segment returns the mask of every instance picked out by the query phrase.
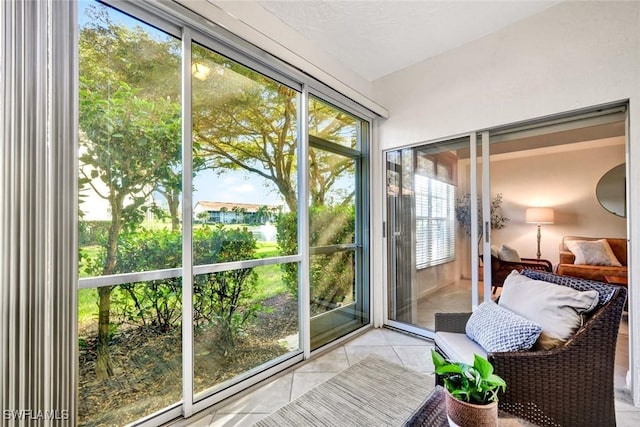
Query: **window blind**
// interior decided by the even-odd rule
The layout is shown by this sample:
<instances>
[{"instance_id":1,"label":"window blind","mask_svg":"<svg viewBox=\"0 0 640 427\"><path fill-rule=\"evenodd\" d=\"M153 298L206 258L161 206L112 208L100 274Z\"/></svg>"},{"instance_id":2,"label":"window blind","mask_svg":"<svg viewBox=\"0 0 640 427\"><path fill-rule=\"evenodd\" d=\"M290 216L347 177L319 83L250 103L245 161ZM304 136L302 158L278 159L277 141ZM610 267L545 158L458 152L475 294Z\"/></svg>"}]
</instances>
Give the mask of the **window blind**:
<instances>
[{"instance_id":1,"label":"window blind","mask_svg":"<svg viewBox=\"0 0 640 427\"><path fill-rule=\"evenodd\" d=\"M416 218L416 268L425 268L453 261L455 256L455 228L454 219L455 187L448 183L435 179L416 174L414 182L415 188Z\"/></svg>"}]
</instances>

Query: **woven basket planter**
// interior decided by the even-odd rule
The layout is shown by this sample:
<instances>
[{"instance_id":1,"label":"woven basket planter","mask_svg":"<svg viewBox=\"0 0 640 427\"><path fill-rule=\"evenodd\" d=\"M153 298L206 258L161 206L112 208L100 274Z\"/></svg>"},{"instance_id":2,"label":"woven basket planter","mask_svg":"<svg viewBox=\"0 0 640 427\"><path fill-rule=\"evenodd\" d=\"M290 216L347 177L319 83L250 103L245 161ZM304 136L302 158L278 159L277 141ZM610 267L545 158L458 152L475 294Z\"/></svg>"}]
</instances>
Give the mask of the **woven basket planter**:
<instances>
[{"instance_id":1,"label":"woven basket planter","mask_svg":"<svg viewBox=\"0 0 640 427\"><path fill-rule=\"evenodd\" d=\"M450 426L457 427L497 427L498 423L498 402L496 401L486 405L480 405L464 402L457 399L446 390L446 408Z\"/></svg>"}]
</instances>

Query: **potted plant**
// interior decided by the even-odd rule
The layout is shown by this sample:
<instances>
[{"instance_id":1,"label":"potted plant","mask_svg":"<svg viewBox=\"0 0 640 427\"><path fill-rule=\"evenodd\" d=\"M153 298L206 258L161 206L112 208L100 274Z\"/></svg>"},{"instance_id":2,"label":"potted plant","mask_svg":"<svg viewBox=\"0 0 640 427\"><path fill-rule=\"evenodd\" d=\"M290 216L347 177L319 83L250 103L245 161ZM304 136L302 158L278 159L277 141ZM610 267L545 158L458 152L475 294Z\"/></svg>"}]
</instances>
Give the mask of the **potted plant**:
<instances>
[{"instance_id":1,"label":"potted plant","mask_svg":"<svg viewBox=\"0 0 640 427\"><path fill-rule=\"evenodd\" d=\"M474 356L474 365L446 361L437 351L432 350L432 358L435 368L435 373L443 378L446 395L446 401L447 415L451 426L472 427L497 426L498 420L497 406L498 402L498 392L506 390L506 384L504 380L494 373L493 367L488 360L476 354Z\"/></svg>"}]
</instances>

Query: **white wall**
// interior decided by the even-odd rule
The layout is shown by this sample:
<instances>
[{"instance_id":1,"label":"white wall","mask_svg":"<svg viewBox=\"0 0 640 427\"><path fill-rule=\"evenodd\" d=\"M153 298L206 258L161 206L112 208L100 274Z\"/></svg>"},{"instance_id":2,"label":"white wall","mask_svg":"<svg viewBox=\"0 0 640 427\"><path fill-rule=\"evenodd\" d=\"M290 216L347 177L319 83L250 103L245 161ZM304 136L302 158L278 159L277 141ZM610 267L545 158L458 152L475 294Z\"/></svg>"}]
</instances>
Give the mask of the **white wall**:
<instances>
[{"instance_id":1,"label":"white wall","mask_svg":"<svg viewBox=\"0 0 640 427\"><path fill-rule=\"evenodd\" d=\"M499 125L626 99L630 102L630 129L627 155L629 207L633 213L629 220L631 284L638 273L633 266L640 264L640 223L637 219L640 211L640 194L633 183L640 182L640 137L636 130L640 122L640 2L566 2L479 40L373 82L373 97L390 111L390 118L379 125L379 141L384 149L450 136ZM636 294L631 286L630 324L631 328L631 349L637 347L640 340L640 293ZM634 401L640 407L640 354L632 354ZM372 249L382 252L384 241L381 234L372 236L379 246ZM382 270L371 276L382 278ZM377 281L376 287L385 285Z\"/></svg>"},{"instance_id":2,"label":"white wall","mask_svg":"<svg viewBox=\"0 0 640 427\"><path fill-rule=\"evenodd\" d=\"M373 84L373 97L390 111L390 119L380 125L382 148L389 148L513 122L629 98L638 90L640 4L633 2L567 2L477 41L377 80Z\"/></svg>"},{"instance_id":3,"label":"white wall","mask_svg":"<svg viewBox=\"0 0 640 427\"><path fill-rule=\"evenodd\" d=\"M595 194L595 188L600 178L609 170L625 161L624 145L615 145L596 148L501 160L491 162L491 194L503 193L502 213L509 219L504 229L492 231L492 243L497 245L504 243L517 249L521 256L535 258L537 225L525 223L525 208L535 206L553 207L555 220L553 225L542 225L541 253L543 258L550 260L555 265L558 261L558 252L559 244L563 236L570 235L601 237L626 237L626 219L607 212L599 203Z\"/></svg>"}]
</instances>

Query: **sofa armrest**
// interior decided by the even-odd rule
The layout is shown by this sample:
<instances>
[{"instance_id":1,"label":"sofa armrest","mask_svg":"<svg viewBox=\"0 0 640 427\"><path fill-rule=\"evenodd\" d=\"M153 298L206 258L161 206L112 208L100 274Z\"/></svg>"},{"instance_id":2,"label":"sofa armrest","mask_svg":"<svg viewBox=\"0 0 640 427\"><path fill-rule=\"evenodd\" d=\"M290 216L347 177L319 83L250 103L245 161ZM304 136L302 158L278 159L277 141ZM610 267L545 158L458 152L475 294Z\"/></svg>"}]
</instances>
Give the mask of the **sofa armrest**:
<instances>
[{"instance_id":1,"label":"sofa armrest","mask_svg":"<svg viewBox=\"0 0 640 427\"><path fill-rule=\"evenodd\" d=\"M572 252L568 251L561 251L559 257L559 264L574 264L575 259L575 255Z\"/></svg>"},{"instance_id":2,"label":"sofa armrest","mask_svg":"<svg viewBox=\"0 0 640 427\"><path fill-rule=\"evenodd\" d=\"M468 320L472 313L468 312L466 313L435 313L435 332L442 332L465 333L466 324Z\"/></svg>"}]
</instances>

